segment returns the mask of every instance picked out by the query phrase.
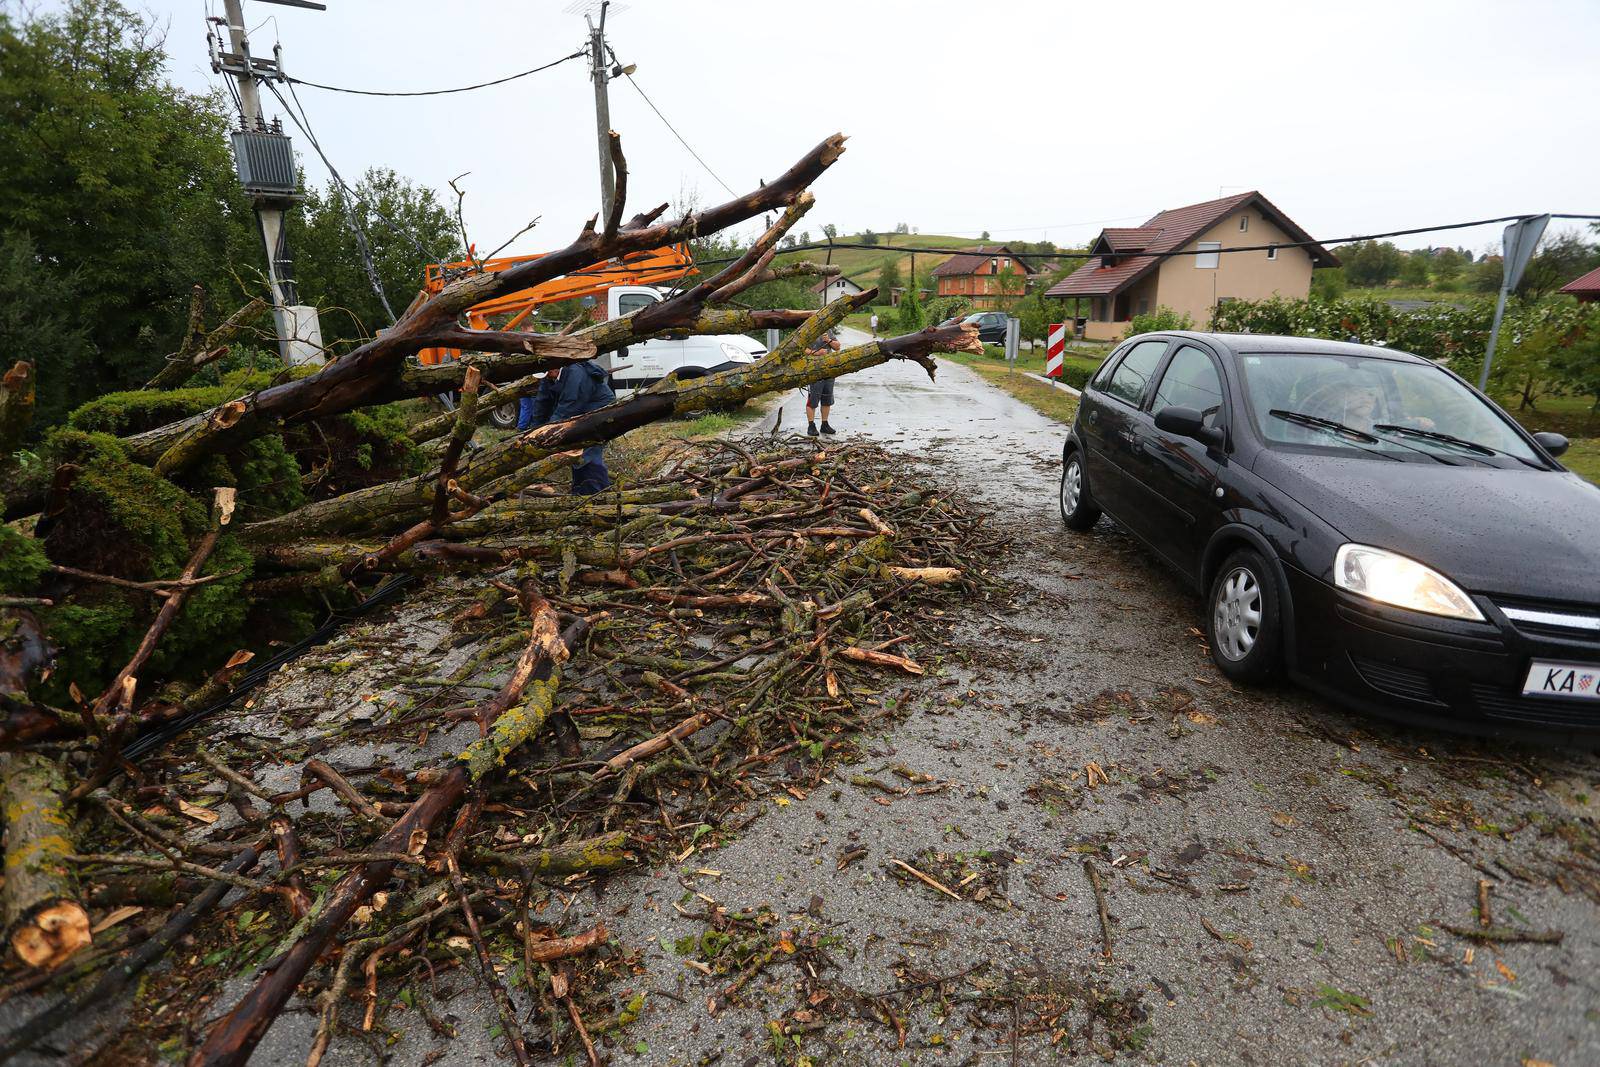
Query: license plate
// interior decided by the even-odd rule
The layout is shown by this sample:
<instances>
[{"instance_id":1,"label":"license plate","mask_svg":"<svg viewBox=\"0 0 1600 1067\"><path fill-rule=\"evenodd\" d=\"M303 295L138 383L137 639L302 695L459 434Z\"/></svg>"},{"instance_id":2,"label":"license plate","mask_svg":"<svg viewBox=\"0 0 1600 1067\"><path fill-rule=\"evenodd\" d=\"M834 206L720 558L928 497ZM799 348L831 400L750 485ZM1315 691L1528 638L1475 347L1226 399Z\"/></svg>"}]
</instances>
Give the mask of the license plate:
<instances>
[{"instance_id":1,"label":"license plate","mask_svg":"<svg viewBox=\"0 0 1600 1067\"><path fill-rule=\"evenodd\" d=\"M1523 696L1551 696L1582 699L1600 700L1600 665L1533 661L1523 687Z\"/></svg>"}]
</instances>

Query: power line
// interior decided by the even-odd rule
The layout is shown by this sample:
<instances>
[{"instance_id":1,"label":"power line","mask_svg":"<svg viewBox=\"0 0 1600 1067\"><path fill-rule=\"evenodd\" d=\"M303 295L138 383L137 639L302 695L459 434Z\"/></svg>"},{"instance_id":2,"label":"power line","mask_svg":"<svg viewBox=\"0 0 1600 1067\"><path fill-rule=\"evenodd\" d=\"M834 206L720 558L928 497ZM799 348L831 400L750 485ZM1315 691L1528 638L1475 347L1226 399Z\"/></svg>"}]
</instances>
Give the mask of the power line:
<instances>
[{"instance_id":1,"label":"power line","mask_svg":"<svg viewBox=\"0 0 1600 1067\"><path fill-rule=\"evenodd\" d=\"M351 191L321 148L319 143L310 129L309 120L303 112L298 116L272 82L268 81L264 83L278 100L296 126L304 133L323 162L339 189L345 192L343 203L345 216L355 238L369 284L392 324L397 318L378 277L364 230L356 215L352 201L362 203L372 209L370 205ZM373 208L373 214L380 218L384 217ZM418 243L416 248L426 256ZM291 83L290 92L295 92ZM295 103L300 104L296 96Z\"/></svg>"},{"instance_id":2,"label":"power line","mask_svg":"<svg viewBox=\"0 0 1600 1067\"><path fill-rule=\"evenodd\" d=\"M1327 239L1313 239L1199 250L1131 251L1119 254L1127 258L1164 258L1345 244L1426 233L1463 229L1522 220L1533 215L1508 215L1494 218ZM831 241L824 243L813 243L781 249L782 254L829 249L848 249L941 255L979 255L973 247L957 248L899 246L881 243L873 244ZM1008 252L1011 258L1052 260L1098 258L1100 253L1062 250L1054 252ZM1550 213L1550 219L1600 221L1600 214ZM730 262L731 258L703 261L707 263Z\"/></svg>"},{"instance_id":3,"label":"power line","mask_svg":"<svg viewBox=\"0 0 1600 1067\"><path fill-rule=\"evenodd\" d=\"M582 49L561 58L534 68L494 80L453 88L419 91L380 91L331 86L287 75L286 80L292 84L302 84L312 88L349 94L384 97L419 97L441 95L472 91L503 84L547 70L586 54Z\"/></svg>"},{"instance_id":4,"label":"power line","mask_svg":"<svg viewBox=\"0 0 1600 1067\"><path fill-rule=\"evenodd\" d=\"M688 143L637 83L631 74L625 74L628 80L645 102L686 150L729 195L735 197L739 195L722 179Z\"/></svg>"}]
</instances>

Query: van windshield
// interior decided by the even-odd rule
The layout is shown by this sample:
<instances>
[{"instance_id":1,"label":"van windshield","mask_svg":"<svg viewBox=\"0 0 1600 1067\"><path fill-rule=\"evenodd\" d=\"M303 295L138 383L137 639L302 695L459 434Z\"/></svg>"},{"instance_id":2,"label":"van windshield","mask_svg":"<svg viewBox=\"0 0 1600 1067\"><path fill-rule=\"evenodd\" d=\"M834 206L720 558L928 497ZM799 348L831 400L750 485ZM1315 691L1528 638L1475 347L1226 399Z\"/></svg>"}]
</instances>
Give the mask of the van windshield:
<instances>
[{"instance_id":1,"label":"van windshield","mask_svg":"<svg viewBox=\"0 0 1600 1067\"><path fill-rule=\"evenodd\" d=\"M1329 449L1381 454L1388 458L1490 465L1525 464L1545 469L1545 464L1506 418L1451 375L1431 364L1342 354L1300 353L1247 355L1240 356L1250 417L1266 442L1312 449Z\"/></svg>"}]
</instances>

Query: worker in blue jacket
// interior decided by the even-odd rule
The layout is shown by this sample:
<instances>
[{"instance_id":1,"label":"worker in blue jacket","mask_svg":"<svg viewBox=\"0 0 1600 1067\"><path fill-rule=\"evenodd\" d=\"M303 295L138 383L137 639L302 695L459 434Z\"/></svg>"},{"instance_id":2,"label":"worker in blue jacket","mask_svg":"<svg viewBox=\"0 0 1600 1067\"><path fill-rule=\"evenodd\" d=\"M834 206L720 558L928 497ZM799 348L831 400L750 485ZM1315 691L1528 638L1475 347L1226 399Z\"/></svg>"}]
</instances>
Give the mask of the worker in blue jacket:
<instances>
[{"instance_id":1,"label":"worker in blue jacket","mask_svg":"<svg viewBox=\"0 0 1600 1067\"><path fill-rule=\"evenodd\" d=\"M610 404L616 400L605 371L591 362L581 362L547 372L536 395L521 399L517 429L522 431L565 420ZM580 463L572 471L572 492L576 495L590 495L603 491L612 484L603 459L603 445L596 444L585 448Z\"/></svg>"}]
</instances>

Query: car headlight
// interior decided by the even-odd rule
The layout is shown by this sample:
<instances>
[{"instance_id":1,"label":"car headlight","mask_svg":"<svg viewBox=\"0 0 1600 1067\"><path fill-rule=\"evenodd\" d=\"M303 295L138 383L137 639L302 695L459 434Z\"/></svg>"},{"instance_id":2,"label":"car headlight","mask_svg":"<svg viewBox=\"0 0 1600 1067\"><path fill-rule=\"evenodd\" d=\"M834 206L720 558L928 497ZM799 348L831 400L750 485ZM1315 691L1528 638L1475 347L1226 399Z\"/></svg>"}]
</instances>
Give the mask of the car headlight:
<instances>
[{"instance_id":1,"label":"car headlight","mask_svg":"<svg viewBox=\"0 0 1600 1067\"><path fill-rule=\"evenodd\" d=\"M1359 544L1348 543L1341 546L1336 554L1334 577L1336 587L1378 602L1428 614L1474 621L1484 621L1484 617L1468 595L1443 575L1412 559L1383 549Z\"/></svg>"},{"instance_id":2,"label":"car headlight","mask_svg":"<svg viewBox=\"0 0 1600 1067\"><path fill-rule=\"evenodd\" d=\"M753 361L753 357L745 350L728 342L722 342L720 346L725 357L732 362L748 363Z\"/></svg>"}]
</instances>

